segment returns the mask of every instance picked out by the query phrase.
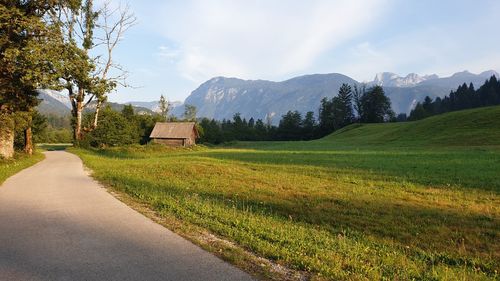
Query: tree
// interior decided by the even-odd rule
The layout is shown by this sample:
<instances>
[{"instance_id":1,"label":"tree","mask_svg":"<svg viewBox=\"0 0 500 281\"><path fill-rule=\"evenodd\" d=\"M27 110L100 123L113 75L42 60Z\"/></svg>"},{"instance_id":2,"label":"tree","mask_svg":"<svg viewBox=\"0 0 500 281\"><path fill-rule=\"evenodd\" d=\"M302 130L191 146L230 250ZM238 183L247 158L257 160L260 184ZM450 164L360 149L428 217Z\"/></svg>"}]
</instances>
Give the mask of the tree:
<instances>
[{"instance_id":1,"label":"tree","mask_svg":"<svg viewBox=\"0 0 500 281\"><path fill-rule=\"evenodd\" d=\"M321 100L320 104L319 113L319 129L321 133L323 136L333 132L334 128L333 126L334 122L333 107L333 101L329 100L325 97Z\"/></svg>"},{"instance_id":2,"label":"tree","mask_svg":"<svg viewBox=\"0 0 500 281\"><path fill-rule=\"evenodd\" d=\"M289 111L284 115L280 121L278 129L278 135L281 140L298 140L302 139L302 121L301 114L297 111Z\"/></svg>"},{"instance_id":3,"label":"tree","mask_svg":"<svg viewBox=\"0 0 500 281\"><path fill-rule=\"evenodd\" d=\"M124 37L124 33L135 24L136 19L127 6L123 8L113 9L107 1L99 10L94 9L93 0L86 0L83 5L71 8L61 7L52 12L51 19L59 25L64 36L62 42L65 46L64 51L71 51L61 53L62 67L61 86L68 91L72 106L74 140L75 144L82 140L85 132L90 132L97 127L100 110L103 103L107 100L107 96L118 84L125 86L126 71L113 60L113 53L116 47ZM83 111L91 102L95 102L95 109L92 122L85 129L82 125ZM112 77L110 73L117 73Z\"/></svg>"},{"instance_id":4,"label":"tree","mask_svg":"<svg viewBox=\"0 0 500 281\"><path fill-rule=\"evenodd\" d=\"M423 119L429 116L429 114L426 110L422 104L423 103L418 102L414 109L412 110L408 119L411 121L415 121L418 120Z\"/></svg>"},{"instance_id":5,"label":"tree","mask_svg":"<svg viewBox=\"0 0 500 281\"><path fill-rule=\"evenodd\" d=\"M88 145L100 148L114 146L125 145L139 142L138 135L138 131L134 123L127 119L122 113L114 111L109 106L103 109L101 118L99 120L99 126L94 130L85 135L84 139L82 140L81 145ZM93 117L92 115L88 115L90 121L92 121Z\"/></svg>"},{"instance_id":6,"label":"tree","mask_svg":"<svg viewBox=\"0 0 500 281\"><path fill-rule=\"evenodd\" d=\"M333 125L334 131L341 128L352 123L354 119L352 104L352 88L347 84L343 84L340 88L337 96L333 98L332 103L333 121Z\"/></svg>"},{"instance_id":7,"label":"tree","mask_svg":"<svg viewBox=\"0 0 500 281\"><path fill-rule=\"evenodd\" d=\"M36 88L46 87L56 82L58 78L56 68L59 57L59 42L60 34L55 26L46 21L46 14L55 7L55 1L32 1L12 0L8 1L2 0L0 4L0 133L0 156L8 158L13 156L14 124L14 115L23 111L27 112L28 119L24 130L25 138L24 150L30 155L33 149L32 142L31 118L33 109L38 103ZM63 1L61 5L66 5L71 1Z\"/></svg>"},{"instance_id":8,"label":"tree","mask_svg":"<svg viewBox=\"0 0 500 281\"><path fill-rule=\"evenodd\" d=\"M394 113L391 108L391 104L390 99L386 96L384 91L381 86L374 86L367 91L361 98L361 121L365 123L379 123L383 122L388 121L394 117Z\"/></svg>"},{"instance_id":9,"label":"tree","mask_svg":"<svg viewBox=\"0 0 500 281\"><path fill-rule=\"evenodd\" d=\"M427 116L433 115L434 113L433 100L428 96L426 96L422 105L422 106L425 111Z\"/></svg>"},{"instance_id":10,"label":"tree","mask_svg":"<svg viewBox=\"0 0 500 281\"><path fill-rule=\"evenodd\" d=\"M265 125L262 119L258 119L255 124L255 130L256 140L263 140L267 138L268 130L268 126Z\"/></svg>"},{"instance_id":11,"label":"tree","mask_svg":"<svg viewBox=\"0 0 500 281\"><path fill-rule=\"evenodd\" d=\"M357 116L357 120L360 121L361 120L362 112L362 98L366 93L366 84L361 84L360 86L356 85L353 86L354 89L353 94L353 105L354 109L356 112Z\"/></svg>"},{"instance_id":12,"label":"tree","mask_svg":"<svg viewBox=\"0 0 500 281\"><path fill-rule=\"evenodd\" d=\"M418 103L415 108L411 111L409 119L412 120L418 120L437 114L464 109L495 105L500 104L500 83L494 75L488 80L486 80L484 84L476 90L472 82L468 85L464 83L458 87L455 91L451 91L450 94L442 98L438 97L433 101L430 97L426 97L422 103Z\"/></svg>"},{"instance_id":13,"label":"tree","mask_svg":"<svg viewBox=\"0 0 500 281\"><path fill-rule=\"evenodd\" d=\"M166 119L168 118L168 114L170 109L169 106L169 104L165 97L162 94L160 97L159 104L159 108L161 116L162 116Z\"/></svg>"},{"instance_id":14,"label":"tree","mask_svg":"<svg viewBox=\"0 0 500 281\"><path fill-rule=\"evenodd\" d=\"M124 106L121 112L124 117L128 120L130 121L134 119L135 115L134 109L132 105L130 104Z\"/></svg>"},{"instance_id":15,"label":"tree","mask_svg":"<svg viewBox=\"0 0 500 281\"><path fill-rule=\"evenodd\" d=\"M184 114L184 118L188 121L195 121L196 119L197 110L195 106L193 105L186 104L185 107Z\"/></svg>"},{"instance_id":16,"label":"tree","mask_svg":"<svg viewBox=\"0 0 500 281\"><path fill-rule=\"evenodd\" d=\"M303 131L303 138L309 140L314 138L315 134L316 125L316 121L314 116L314 112L310 111L308 112L307 112L302 123Z\"/></svg>"}]
</instances>

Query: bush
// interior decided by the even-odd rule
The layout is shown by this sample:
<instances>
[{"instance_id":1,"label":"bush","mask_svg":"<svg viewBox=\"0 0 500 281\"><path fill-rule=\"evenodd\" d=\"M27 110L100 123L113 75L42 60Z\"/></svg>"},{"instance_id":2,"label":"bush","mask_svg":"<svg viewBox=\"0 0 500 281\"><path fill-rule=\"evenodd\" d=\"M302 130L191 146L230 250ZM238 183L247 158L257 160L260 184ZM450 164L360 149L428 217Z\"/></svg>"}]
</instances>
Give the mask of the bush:
<instances>
[{"instance_id":1,"label":"bush","mask_svg":"<svg viewBox=\"0 0 500 281\"><path fill-rule=\"evenodd\" d=\"M133 120L128 120L124 115L119 112L114 111L110 108L105 108L101 113L97 128L91 132L86 134L84 140L79 144L82 146L86 146L99 147L99 148L125 145L139 142L140 138L136 124Z\"/></svg>"}]
</instances>

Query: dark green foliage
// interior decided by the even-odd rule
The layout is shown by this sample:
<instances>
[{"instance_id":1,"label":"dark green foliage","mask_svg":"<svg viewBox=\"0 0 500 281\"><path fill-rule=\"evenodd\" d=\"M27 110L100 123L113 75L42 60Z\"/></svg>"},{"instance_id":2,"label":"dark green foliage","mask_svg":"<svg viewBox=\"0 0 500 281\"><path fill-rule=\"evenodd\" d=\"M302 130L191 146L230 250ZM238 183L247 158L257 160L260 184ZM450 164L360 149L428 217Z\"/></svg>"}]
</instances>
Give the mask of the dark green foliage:
<instances>
[{"instance_id":1,"label":"dark green foliage","mask_svg":"<svg viewBox=\"0 0 500 281\"><path fill-rule=\"evenodd\" d=\"M398 122L403 122L407 121L408 118L407 117L406 113L401 113L399 114L398 114L395 121Z\"/></svg>"},{"instance_id":2,"label":"dark green foliage","mask_svg":"<svg viewBox=\"0 0 500 281\"><path fill-rule=\"evenodd\" d=\"M362 111L362 107L361 98L365 95L366 91L366 85L364 84L360 85L362 86L355 85L353 86L354 90L352 94L353 102L353 107L356 112L357 116L356 119L359 121L361 119Z\"/></svg>"},{"instance_id":3,"label":"dark green foliage","mask_svg":"<svg viewBox=\"0 0 500 281\"><path fill-rule=\"evenodd\" d=\"M280 121L278 129L278 139L283 140L299 140L303 138L302 131L302 119L301 114L297 111L289 111L284 115Z\"/></svg>"},{"instance_id":4,"label":"dark green foliage","mask_svg":"<svg viewBox=\"0 0 500 281\"><path fill-rule=\"evenodd\" d=\"M244 141L278 140L309 140L325 136L348 125L353 123L356 119L354 115L354 109L361 114L358 120L369 123L392 121L397 121L392 111L389 98L386 97L381 87L375 87L366 91L364 87L358 88L354 85L354 93L351 86L344 84L340 87L338 96L331 99L322 98L317 122L313 111L307 112L303 118L299 111L288 111L281 119L278 127L266 124L261 119L255 120L251 117L248 122L238 113L233 116L233 120L227 120L219 121L204 119L200 124L206 135L201 138L201 142L206 142L215 144L237 140Z\"/></svg>"},{"instance_id":5,"label":"dark green foliage","mask_svg":"<svg viewBox=\"0 0 500 281\"><path fill-rule=\"evenodd\" d=\"M133 106L129 104L124 106L121 112L124 117L129 121L133 119L135 114Z\"/></svg>"},{"instance_id":6,"label":"dark green foliage","mask_svg":"<svg viewBox=\"0 0 500 281\"><path fill-rule=\"evenodd\" d=\"M29 125L30 118L32 113L28 112L24 112L18 111L13 115L14 125L15 130L14 131L14 148L17 150L22 150L24 147L25 142L25 138L24 131Z\"/></svg>"},{"instance_id":7,"label":"dark green foliage","mask_svg":"<svg viewBox=\"0 0 500 281\"><path fill-rule=\"evenodd\" d=\"M159 103L159 107L161 114L164 118L168 118L168 114L170 107L169 109L169 104L165 97L162 94L160 97Z\"/></svg>"},{"instance_id":8,"label":"dark green foliage","mask_svg":"<svg viewBox=\"0 0 500 281\"><path fill-rule=\"evenodd\" d=\"M35 115L33 115L33 138L35 143L72 143L72 134L70 124L70 116L60 116L52 114L46 115L42 115L35 112Z\"/></svg>"},{"instance_id":9,"label":"dark green foliage","mask_svg":"<svg viewBox=\"0 0 500 281\"><path fill-rule=\"evenodd\" d=\"M319 111L319 131L324 135L328 134L334 131L333 124L334 123L333 118L334 120L333 111L333 101L328 100L326 97L321 100Z\"/></svg>"},{"instance_id":10,"label":"dark green foliage","mask_svg":"<svg viewBox=\"0 0 500 281\"><path fill-rule=\"evenodd\" d=\"M165 118L160 115L143 115L135 113L133 106L127 104L120 112L113 110L109 105L102 110L97 128L87 134L82 144L83 146L102 147L109 147L136 143L145 144L149 141L149 136L156 122L164 122ZM84 122L88 123L91 122L93 114L91 112L86 114Z\"/></svg>"},{"instance_id":11,"label":"dark green foliage","mask_svg":"<svg viewBox=\"0 0 500 281\"><path fill-rule=\"evenodd\" d=\"M202 134L200 138L200 142L205 143L207 143L218 144L223 142L223 138L222 133L220 126L221 125L214 120L210 120L207 118L203 118L199 124L203 129L204 133Z\"/></svg>"},{"instance_id":12,"label":"dark green foliage","mask_svg":"<svg viewBox=\"0 0 500 281\"><path fill-rule=\"evenodd\" d=\"M310 111L308 112L307 112L302 123L302 131L303 129L302 138L305 140L309 140L314 138L316 133L316 121L314 116L314 112Z\"/></svg>"},{"instance_id":13,"label":"dark green foliage","mask_svg":"<svg viewBox=\"0 0 500 281\"><path fill-rule=\"evenodd\" d=\"M366 123L381 123L386 121L390 121L394 116L394 113L391 108L391 104L390 99L386 96L384 91L381 86L374 86L365 93L361 98L361 122Z\"/></svg>"},{"instance_id":14,"label":"dark green foliage","mask_svg":"<svg viewBox=\"0 0 500 281\"><path fill-rule=\"evenodd\" d=\"M105 147L131 144L139 141L134 131L134 127L126 117L121 113L114 111L109 108L105 108L102 112L99 124L96 129L86 135L82 145L89 145L95 147Z\"/></svg>"},{"instance_id":15,"label":"dark green foliage","mask_svg":"<svg viewBox=\"0 0 500 281\"><path fill-rule=\"evenodd\" d=\"M407 118L411 121L419 120L427 117L431 115L431 113L426 111L421 103L417 103L417 104L413 110L412 110L409 118Z\"/></svg>"},{"instance_id":16,"label":"dark green foliage","mask_svg":"<svg viewBox=\"0 0 500 281\"><path fill-rule=\"evenodd\" d=\"M437 114L459 110L481 107L496 105L500 105L500 83L494 75L488 80L476 91L472 83L470 85L464 84L458 87L456 91L453 91L442 99L438 97L433 101L430 97L426 97L423 103L417 103L417 104L410 114L409 120L418 120Z\"/></svg>"},{"instance_id":17,"label":"dark green foliage","mask_svg":"<svg viewBox=\"0 0 500 281\"><path fill-rule=\"evenodd\" d=\"M197 110L195 106L193 105L186 104L185 106L184 117L186 120L191 121L195 121L196 119Z\"/></svg>"},{"instance_id":18,"label":"dark green foliage","mask_svg":"<svg viewBox=\"0 0 500 281\"><path fill-rule=\"evenodd\" d=\"M352 102L352 87L346 84L343 84L339 90L338 95L332 99L333 107L333 126L334 130L339 129L353 123L354 118Z\"/></svg>"}]
</instances>

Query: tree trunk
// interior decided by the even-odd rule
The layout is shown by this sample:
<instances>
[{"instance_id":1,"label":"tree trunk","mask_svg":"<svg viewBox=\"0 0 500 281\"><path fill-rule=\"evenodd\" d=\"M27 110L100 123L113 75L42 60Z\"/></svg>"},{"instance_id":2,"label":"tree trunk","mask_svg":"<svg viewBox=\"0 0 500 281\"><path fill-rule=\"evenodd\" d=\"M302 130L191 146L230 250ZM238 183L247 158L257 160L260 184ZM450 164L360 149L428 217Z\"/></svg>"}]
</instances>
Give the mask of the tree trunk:
<instances>
[{"instance_id":1,"label":"tree trunk","mask_svg":"<svg viewBox=\"0 0 500 281\"><path fill-rule=\"evenodd\" d=\"M24 150L26 154L31 155L33 154L33 146L32 135L32 131L31 124L29 124L27 128L24 131L25 141L25 145Z\"/></svg>"},{"instance_id":2,"label":"tree trunk","mask_svg":"<svg viewBox=\"0 0 500 281\"><path fill-rule=\"evenodd\" d=\"M14 124L12 119L8 116L6 114L2 115L0 113L0 157L8 159L13 157L14 153Z\"/></svg>"},{"instance_id":3,"label":"tree trunk","mask_svg":"<svg viewBox=\"0 0 500 281\"><path fill-rule=\"evenodd\" d=\"M97 102L96 108L94 116L93 124L91 129L93 130L97 128L98 123L98 119L100 110L100 108L102 104L101 100L99 99Z\"/></svg>"},{"instance_id":4,"label":"tree trunk","mask_svg":"<svg viewBox=\"0 0 500 281\"><path fill-rule=\"evenodd\" d=\"M77 145L83 139L82 122L83 110L84 104L83 95L83 90L79 89L78 91L78 95L72 103L73 110L72 111L73 116L74 120L73 128L74 136L74 144Z\"/></svg>"}]
</instances>

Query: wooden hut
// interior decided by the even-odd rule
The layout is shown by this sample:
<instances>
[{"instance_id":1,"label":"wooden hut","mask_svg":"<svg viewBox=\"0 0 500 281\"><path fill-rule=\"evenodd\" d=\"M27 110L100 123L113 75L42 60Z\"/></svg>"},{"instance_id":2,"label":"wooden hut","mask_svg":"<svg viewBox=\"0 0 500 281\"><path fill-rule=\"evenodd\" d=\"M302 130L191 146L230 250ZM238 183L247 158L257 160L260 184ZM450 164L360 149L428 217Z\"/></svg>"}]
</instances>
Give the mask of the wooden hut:
<instances>
[{"instance_id":1,"label":"wooden hut","mask_svg":"<svg viewBox=\"0 0 500 281\"><path fill-rule=\"evenodd\" d=\"M188 146L195 145L195 141L199 136L198 132L195 125L195 122L157 122L150 135L150 139L155 143L164 144L170 146Z\"/></svg>"}]
</instances>

